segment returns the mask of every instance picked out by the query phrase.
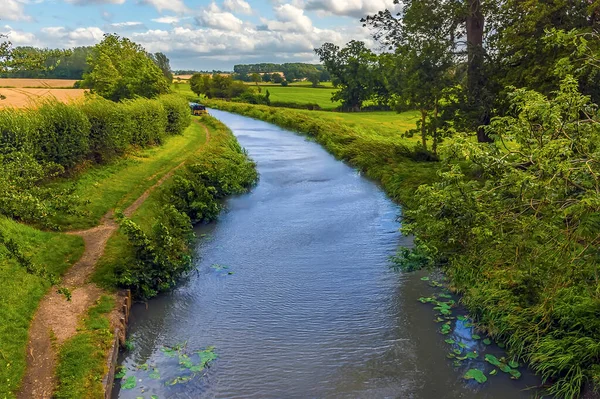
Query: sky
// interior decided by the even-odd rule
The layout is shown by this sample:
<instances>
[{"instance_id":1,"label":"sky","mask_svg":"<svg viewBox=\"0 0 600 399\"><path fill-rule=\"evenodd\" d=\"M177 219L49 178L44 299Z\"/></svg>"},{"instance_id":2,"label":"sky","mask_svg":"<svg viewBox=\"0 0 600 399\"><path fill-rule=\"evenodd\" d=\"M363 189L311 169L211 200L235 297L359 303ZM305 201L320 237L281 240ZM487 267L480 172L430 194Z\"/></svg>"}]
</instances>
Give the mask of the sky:
<instances>
[{"instance_id":1,"label":"sky","mask_svg":"<svg viewBox=\"0 0 600 399\"><path fill-rule=\"evenodd\" d=\"M7 34L13 45L60 48L92 45L100 41L105 33L115 33L129 38L145 47L148 52L163 52L170 58L172 69L214 70L233 70L233 64L269 62L318 62L313 50L328 41L342 46L351 40L362 40L373 46L367 29L362 27L359 18L386 8L396 10L392 0L0 0L0 33Z\"/></svg>"}]
</instances>

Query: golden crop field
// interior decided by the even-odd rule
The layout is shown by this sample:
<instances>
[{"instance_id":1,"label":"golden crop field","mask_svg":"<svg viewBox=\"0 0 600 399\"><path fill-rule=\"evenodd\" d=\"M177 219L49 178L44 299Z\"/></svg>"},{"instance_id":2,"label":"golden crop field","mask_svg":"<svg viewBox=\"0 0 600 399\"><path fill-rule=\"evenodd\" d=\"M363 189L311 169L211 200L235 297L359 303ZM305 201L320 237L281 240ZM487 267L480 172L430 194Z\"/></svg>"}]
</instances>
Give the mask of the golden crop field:
<instances>
[{"instance_id":1,"label":"golden crop field","mask_svg":"<svg viewBox=\"0 0 600 399\"><path fill-rule=\"evenodd\" d=\"M10 107L21 108L31 106L35 106L36 102L45 99L54 98L60 101L69 102L83 97L86 90L82 89L61 89L29 88L0 88L0 95L7 97L3 100L0 100L0 108Z\"/></svg>"},{"instance_id":2,"label":"golden crop field","mask_svg":"<svg viewBox=\"0 0 600 399\"><path fill-rule=\"evenodd\" d=\"M72 88L77 80L49 79L32 79L10 78L0 78L0 87L11 88Z\"/></svg>"}]
</instances>

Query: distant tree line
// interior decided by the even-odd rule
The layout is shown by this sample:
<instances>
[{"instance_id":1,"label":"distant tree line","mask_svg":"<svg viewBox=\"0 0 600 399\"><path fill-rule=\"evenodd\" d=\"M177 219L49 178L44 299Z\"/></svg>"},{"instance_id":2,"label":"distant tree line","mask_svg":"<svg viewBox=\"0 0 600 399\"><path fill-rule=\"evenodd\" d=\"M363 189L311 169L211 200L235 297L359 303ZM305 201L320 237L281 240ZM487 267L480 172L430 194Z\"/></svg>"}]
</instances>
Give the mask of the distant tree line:
<instances>
[{"instance_id":1,"label":"distant tree line","mask_svg":"<svg viewBox=\"0 0 600 399\"><path fill-rule=\"evenodd\" d=\"M316 76L319 81L331 81L331 76L327 70L323 65L300 63L287 63L281 64L265 63L259 64L242 64L234 66L235 79L246 81L252 81L252 75L255 73L270 77L274 74L278 75L283 74L283 79L292 82L298 80L310 80Z\"/></svg>"}]
</instances>

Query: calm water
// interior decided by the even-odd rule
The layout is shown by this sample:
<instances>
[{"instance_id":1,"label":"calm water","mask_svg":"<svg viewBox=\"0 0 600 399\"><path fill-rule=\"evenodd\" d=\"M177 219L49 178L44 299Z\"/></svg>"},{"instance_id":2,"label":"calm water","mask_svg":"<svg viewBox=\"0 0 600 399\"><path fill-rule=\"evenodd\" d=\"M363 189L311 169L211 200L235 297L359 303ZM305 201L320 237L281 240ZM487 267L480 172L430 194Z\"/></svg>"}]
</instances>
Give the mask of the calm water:
<instances>
[{"instance_id":1,"label":"calm water","mask_svg":"<svg viewBox=\"0 0 600 399\"><path fill-rule=\"evenodd\" d=\"M461 378L470 366L492 370L481 358L470 365L455 367L445 355L453 348L443 341L449 337L465 342L471 350L489 350L501 357L501 351L471 339L469 330L461 322L451 335L441 335L431 306L416 301L434 291L419 274L402 275L389 270L388 258L399 245L410 245L410 239L400 235L397 219L400 209L390 201L376 184L360 176L355 170L336 160L318 145L292 133L263 122L219 111L210 112L229 126L257 164L262 179L252 193L227 200L227 209L218 223L200 228L197 233L207 235L198 246L197 271L175 291L134 309L129 331L136 348L125 355L122 363L129 377L136 378L135 389L115 389L115 398L248 398L528 398L531 394L522 389L537 382L529 375L516 382L503 375L490 376L485 386ZM195 351L214 345L218 358L211 367L187 381L191 374L163 349L177 345L195 362Z\"/></svg>"}]
</instances>

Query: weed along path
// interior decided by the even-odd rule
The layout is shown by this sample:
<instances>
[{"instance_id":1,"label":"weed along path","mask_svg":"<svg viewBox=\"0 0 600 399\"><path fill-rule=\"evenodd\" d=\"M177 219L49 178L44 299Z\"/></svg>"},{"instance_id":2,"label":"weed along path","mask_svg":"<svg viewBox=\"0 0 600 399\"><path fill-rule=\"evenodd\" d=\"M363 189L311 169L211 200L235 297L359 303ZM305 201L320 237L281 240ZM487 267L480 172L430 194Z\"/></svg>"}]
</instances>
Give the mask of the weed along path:
<instances>
[{"instance_id":1,"label":"weed along path","mask_svg":"<svg viewBox=\"0 0 600 399\"><path fill-rule=\"evenodd\" d=\"M68 233L82 237L85 243L85 250L79 261L65 273L62 279L62 285L71 291L71 300L67 301L64 296L53 290L47 294L41 302L31 324L27 352L27 369L18 398L22 399L41 398L51 398L56 385L55 372L57 361L57 349L68 339L75 335L82 318L88 309L99 300L104 291L89 281L96 265L102 256L109 238L117 231L118 226L114 218L114 209L110 209L102 218L100 225L86 230L73 231ZM141 181L136 189L138 190L145 185L146 190L123 211L124 216L131 217L153 191L173 175L175 171L184 165L185 161L179 162L178 156L170 159L172 166L154 184L150 183L157 177L159 172ZM204 134L201 142L190 140L189 144L200 143L194 146L190 145L182 154L185 158L202 149L210 139L209 130L195 118L194 122L195 130L187 135ZM159 156L147 162L161 163L163 169L168 163ZM120 175L125 175L129 172L124 168L111 177L119 181Z\"/></svg>"},{"instance_id":2,"label":"weed along path","mask_svg":"<svg viewBox=\"0 0 600 399\"><path fill-rule=\"evenodd\" d=\"M197 244L197 270L176 289L132 310L128 331L134 348L122 356L122 379L113 392L113 398L133 399L138 398L374 398L453 399L464 398L515 399L531 397L524 389L537 382L522 369L519 381L504 373L490 375L482 353L493 353L501 359L502 350L477 338L462 316L452 321L452 331L442 335L445 323L437 324L432 306L418 301L422 297L430 297L438 288L422 274L399 274L389 269L389 258L400 245L411 245L411 239L401 236L397 219L400 210L378 186L332 156L316 143L267 123L220 111L209 111L231 129L256 163L261 180L251 193L226 200L227 209L217 223L198 227L197 234L206 238ZM481 368L489 377L485 384L463 378L470 368ZM459 344L465 360L447 359L454 352L448 341Z\"/></svg>"}]
</instances>

